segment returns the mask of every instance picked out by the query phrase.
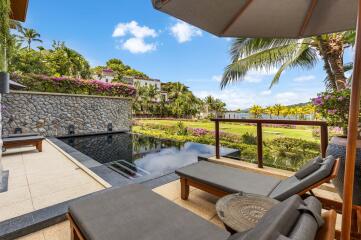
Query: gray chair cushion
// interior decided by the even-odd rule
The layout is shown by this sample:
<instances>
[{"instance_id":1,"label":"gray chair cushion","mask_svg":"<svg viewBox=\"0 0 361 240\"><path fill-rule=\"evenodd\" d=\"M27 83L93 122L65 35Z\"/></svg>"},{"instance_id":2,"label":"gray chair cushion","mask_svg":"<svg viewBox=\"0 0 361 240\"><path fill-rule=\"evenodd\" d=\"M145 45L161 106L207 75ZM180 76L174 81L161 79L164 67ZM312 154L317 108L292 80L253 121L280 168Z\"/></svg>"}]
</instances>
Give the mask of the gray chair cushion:
<instances>
[{"instance_id":1,"label":"gray chair cushion","mask_svg":"<svg viewBox=\"0 0 361 240\"><path fill-rule=\"evenodd\" d=\"M314 240L320 226L315 219L321 218L321 205L316 198L312 197L307 201L303 201L298 195L295 195L290 198L278 204L266 213L264 217L260 220L254 228L244 234L236 235L239 238L234 238L231 240L281 240L285 239L300 240Z\"/></svg>"},{"instance_id":2,"label":"gray chair cushion","mask_svg":"<svg viewBox=\"0 0 361 240\"><path fill-rule=\"evenodd\" d=\"M299 205L302 203L302 199L296 195L278 204L266 213L252 230L248 232L243 236L239 239L246 240L260 240L277 239L281 235L287 236L287 234L291 231L293 226L301 214L298 210Z\"/></svg>"},{"instance_id":3,"label":"gray chair cushion","mask_svg":"<svg viewBox=\"0 0 361 240\"><path fill-rule=\"evenodd\" d=\"M219 240L226 239L229 235L226 231L182 208L148 189L146 189L140 185L130 185L125 187L108 190L84 199L76 201L70 205L69 212L85 237L89 240L116 240L120 239L133 240L166 240L170 239L179 240Z\"/></svg>"},{"instance_id":4,"label":"gray chair cushion","mask_svg":"<svg viewBox=\"0 0 361 240\"><path fill-rule=\"evenodd\" d=\"M323 160L321 157L316 157L310 161L298 171L295 174L296 178L300 180L306 177L317 170L321 167L321 162L322 164Z\"/></svg>"},{"instance_id":5,"label":"gray chair cushion","mask_svg":"<svg viewBox=\"0 0 361 240\"><path fill-rule=\"evenodd\" d=\"M266 175L249 172L239 169L218 164L205 161L201 161L196 163L177 170L175 171L178 175L190 178L195 180L215 187L229 193L243 192L257 194L261 195L268 196L273 189L279 184L280 180L276 178Z\"/></svg>"},{"instance_id":6,"label":"gray chair cushion","mask_svg":"<svg viewBox=\"0 0 361 240\"><path fill-rule=\"evenodd\" d=\"M320 202L314 197L309 197L304 201L306 205L306 211L302 211L302 207L301 210L302 214L301 215L297 222L294 226L291 232L288 237L291 239L296 240L310 240L315 239L315 237L319 228L324 224L324 222L321 216L321 212L322 206ZM308 207L308 212L307 210Z\"/></svg>"},{"instance_id":7,"label":"gray chair cushion","mask_svg":"<svg viewBox=\"0 0 361 240\"><path fill-rule=\"evenodd\" d=\"M281 201L285 200L291 196L300 192L327 177L332 173L332 169L335 163L336 158L332 156L327 156L329 157L325 158L320 168L306 177L300 180L296 176L292 176L280 182L280 184L268 195L271 197Z\"/></svg>"}]
</instances>

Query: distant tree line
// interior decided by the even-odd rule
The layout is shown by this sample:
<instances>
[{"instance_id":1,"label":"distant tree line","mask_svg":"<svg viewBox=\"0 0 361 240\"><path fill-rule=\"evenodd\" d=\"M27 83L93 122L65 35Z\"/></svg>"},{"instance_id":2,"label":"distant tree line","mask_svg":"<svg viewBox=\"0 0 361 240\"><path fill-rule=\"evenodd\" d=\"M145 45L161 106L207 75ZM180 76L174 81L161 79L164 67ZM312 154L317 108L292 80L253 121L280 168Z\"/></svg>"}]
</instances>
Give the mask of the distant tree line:
<instances>
[{"instance_id":1,"label":"distant tree line","mask_svg":"<svg viewBox=\"0 0 361 240\"><path fill-rule=\"evenodd\" d=\"M177 82L169 82L161 84L161 89L157 89L156 87L151 85L145 86L136 85L137 93L133 105L133 113L140 116L145 115L155 117L163 117L186 118L196 117L202 112L212 111L219 112L225 111L225 104L218 99L214 99L211 95L203 99L197 97L190 91L188 87L181 83Z\"/></svg>"},{"instance_id":2,"label":"distant tree line","mask_svg":"<svg viewBox=\"0 0 361 240\"><path fill-rule=\"evenodd\" d=\"M267 118L272 119L280 119L280 118L284 119L291 118L300 120L304 120L306 115L312 115L315 120L319 117L313 104L300 105L288 106L284 106L280 104L274 104L276 105L265 107L263 107L259 105L254 105L249 109L249 113L255 118L262 118L263 115L267 115Z\"/></svg>"}]
</instances>

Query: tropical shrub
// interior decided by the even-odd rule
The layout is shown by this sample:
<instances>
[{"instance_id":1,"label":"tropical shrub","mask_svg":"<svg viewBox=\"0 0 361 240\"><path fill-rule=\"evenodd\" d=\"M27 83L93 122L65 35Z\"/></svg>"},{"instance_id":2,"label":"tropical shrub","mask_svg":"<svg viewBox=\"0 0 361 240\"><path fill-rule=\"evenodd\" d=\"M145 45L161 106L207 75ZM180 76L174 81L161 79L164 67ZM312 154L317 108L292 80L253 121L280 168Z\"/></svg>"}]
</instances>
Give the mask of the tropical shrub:
<instances>
[{"instance_id":1,"label":"tropical shrub","mask_svg":"<svg viewBox=\"0 0 361 240\"><path fill-rule=\"evenodd\" d=\"M313 103L316 107L316 111L327 121L330 126L336 126L341 127L345 129L347 128L348 120L348 116L350 100L350 93L351 93L350 89L341 90L332 92L327 92L319 93L317 98L313 99Z\"/></svg>"},{"instance_id":2,"label":"tropical shrub","mask_svg":"<svg viewBox=\"0 0 361 240\"><path fill-rule=\"evenodd\" d=\"M252 134L247 132L241 136L243 142L247 144L254 145L258 144L257 143L257 139L256 136L255 136Z\"/></svg>"},{"instance_id":3,"label":"tropical shrub","mask_svg":"<svg viewBox=\"0 0 361 240\"><path fill-rule=\"evenodd\" d=\"M182 121L178 121L180 122L177 122L176 127L177 129L176 134L179 135L186 135L188 134L188 130L187 128Z\"/></svg>"},{"instance_id":4,"label":"tropical shrub","mask_svg":"<svg viewBox=\"0 0 361 240\"><path fill-rule=\"evenodd\" d=\"M93 80L89 80L66 77L51 77L43 75L28 74L16 75L15 74L11 77L17 82L26 86L26 90L31 91L48 92L52 92L74 94L96 95L109 96L116 96L131 97L135 95L136 91L134 87L121 83L106 83L101 81Z\"/></svg>"}]
</instances>

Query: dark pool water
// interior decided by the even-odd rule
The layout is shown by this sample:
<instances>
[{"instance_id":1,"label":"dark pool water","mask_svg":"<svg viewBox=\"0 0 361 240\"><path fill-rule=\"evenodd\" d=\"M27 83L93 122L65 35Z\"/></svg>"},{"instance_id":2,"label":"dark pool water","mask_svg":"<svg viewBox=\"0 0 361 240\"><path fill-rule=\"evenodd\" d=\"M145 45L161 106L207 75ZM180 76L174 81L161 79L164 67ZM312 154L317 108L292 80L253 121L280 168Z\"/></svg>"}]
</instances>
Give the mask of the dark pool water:
<instances>
[{"instance_id":1,"label":"dark pool water","mask_svg":"<svg viewBox=\"0 0 361 240\"><path fill-rule=\"evenodd\" d=\"M199 157L209 157L215 155L215 146L190 142L182 143L164 139L159 139L136 134L124 133L114 133L112 134L96 135L88 136L59 138L64 142L100 163L105 165L121 175L131 179L157 173L169 172L181 167L197 162ZM237 150L226 148L221 148L221 155L227 155Z\"/></svg>"}]
</instances>

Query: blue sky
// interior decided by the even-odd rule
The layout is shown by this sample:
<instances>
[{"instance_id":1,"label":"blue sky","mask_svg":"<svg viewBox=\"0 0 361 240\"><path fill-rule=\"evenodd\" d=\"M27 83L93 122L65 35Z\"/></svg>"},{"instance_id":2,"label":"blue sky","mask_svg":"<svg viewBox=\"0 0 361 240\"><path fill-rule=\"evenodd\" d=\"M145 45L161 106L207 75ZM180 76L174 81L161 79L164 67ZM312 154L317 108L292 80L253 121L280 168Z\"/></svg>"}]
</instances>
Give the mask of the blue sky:
<instances>
[{"instance_id":1,"label":"blue sky","mask_svg":"<svg viewBox=\"0 0 361 240\"><path fill-rule=\"evenodd\" d=\"M229 39L218 38L153 9L150 0L116 0L98 1L72 0L52 1L30 0L27 20L24 26L36 29L40 33L46 47L50 47L52 40L58 40L65 41L68 46L75 49L86 57L92 66L103 65L109 58L120 58L125 63L145 73L153 78L157 78L164 82L171 81L179 81L187 85L197 96L202 98L208 95L212 95L225 101L229 109L247 108L254 104L265 106L279 103L287 105L307 101L319 92L324 90L323 80L324 74L321 63L313 69L305 71L300 69L286 71L282 76L279 84L275 86L270 90L268 89L273 72L252 72L247 75L244 81L230 86L221 91L219 85L219 80L224 68L229 62L228 50L231 43Z\"/></svg>"}]
</instances>

